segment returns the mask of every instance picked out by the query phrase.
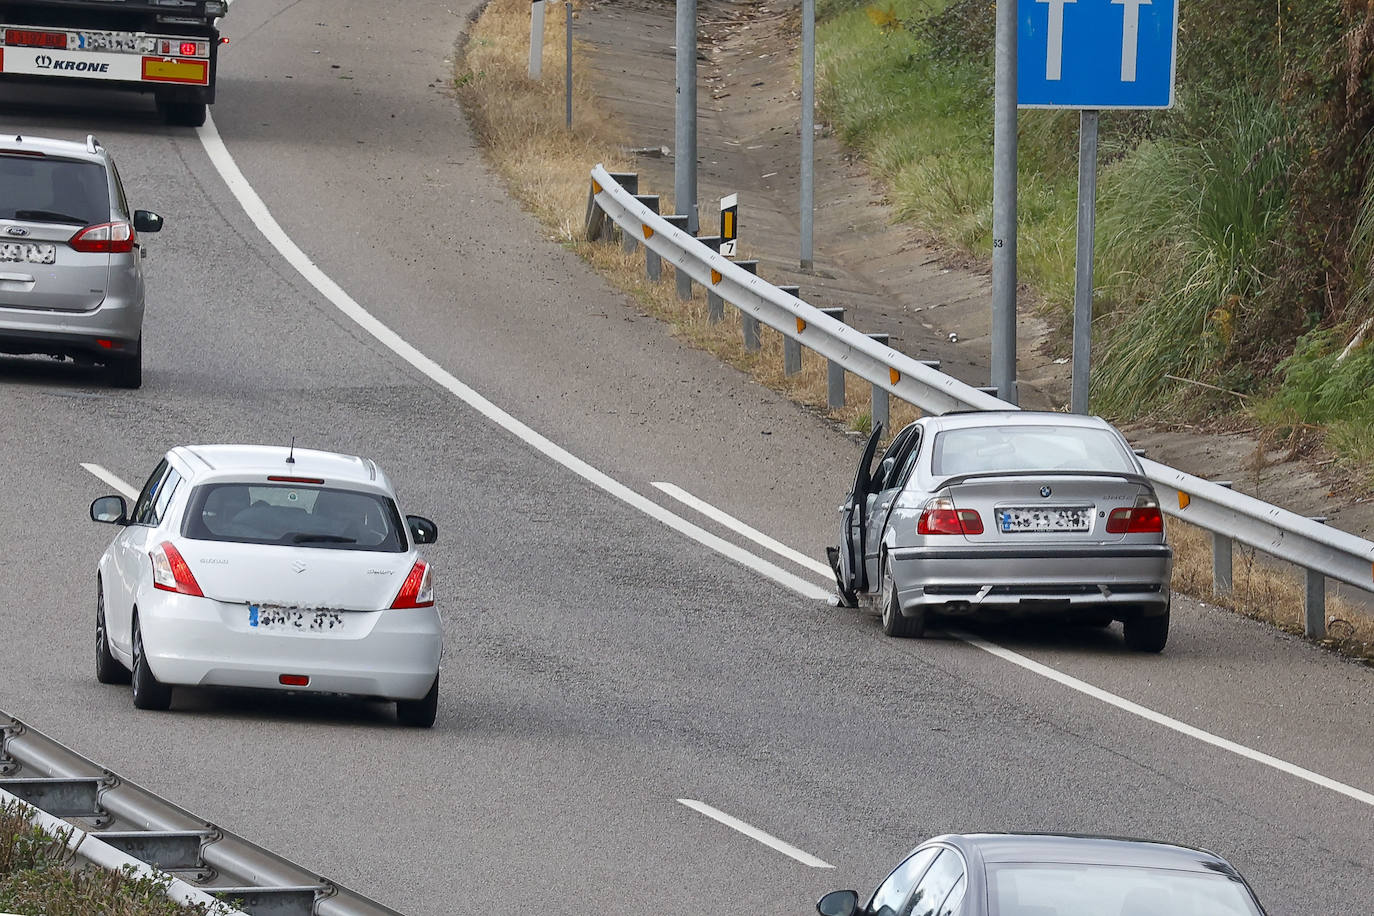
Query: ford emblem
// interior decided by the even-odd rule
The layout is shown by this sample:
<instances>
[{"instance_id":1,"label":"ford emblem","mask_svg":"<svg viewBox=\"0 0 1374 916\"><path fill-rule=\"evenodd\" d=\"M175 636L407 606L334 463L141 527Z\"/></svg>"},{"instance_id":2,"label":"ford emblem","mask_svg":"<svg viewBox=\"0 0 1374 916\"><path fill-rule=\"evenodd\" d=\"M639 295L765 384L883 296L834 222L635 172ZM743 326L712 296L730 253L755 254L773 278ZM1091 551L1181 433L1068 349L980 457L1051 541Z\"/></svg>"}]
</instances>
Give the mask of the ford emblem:
<instances>
[{"instance_id":1,"label":"ford emblem","mask_svg":"<svg viewBox=\"0 0 1374 916\"><path fill-rule=\"evenodd\" d=\"M22 227L13 226L7 228L7 234L14 236L24 237L29 235L29 230Z\"/></svg>"},{"instance_id":2,"label":"ford emblem","mask_svg":"<svg viewBox=\"0 0 1374 916\"><path fill-rule=\"evenodd\" d=\"M1052 491L1050 487L1046 485L1040 488L1040 495L1044 498L1048 498L1052 495Z\"/></svg>"}]
</instances>

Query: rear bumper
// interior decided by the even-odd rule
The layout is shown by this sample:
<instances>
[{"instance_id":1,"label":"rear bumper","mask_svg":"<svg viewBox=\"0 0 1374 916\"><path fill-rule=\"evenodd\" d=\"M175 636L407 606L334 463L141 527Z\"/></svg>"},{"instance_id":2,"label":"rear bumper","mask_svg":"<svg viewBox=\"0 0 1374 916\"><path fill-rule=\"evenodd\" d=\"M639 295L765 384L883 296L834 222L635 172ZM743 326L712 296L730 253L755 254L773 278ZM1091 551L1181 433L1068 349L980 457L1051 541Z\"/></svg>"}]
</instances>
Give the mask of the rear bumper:
<instances>
[{"instance_id":1,"label":"rear bumper","mask_svg":"<svg viewBox=\"0 0 1374 916\"><path fill-rule=\"evenodd\" d=\"M98 360L114 353L130 354L137 353L142 329L144 307L141 298L137 301L116 296L107 296L100 306L90 311L72 312L0 307L0 353L21 354L45 354L58 356L90 355ZM100 344L102 340L111 342L111 347Z\"/></svg>"},{"instance_id":2,"label":"rear bumper","mask_svg":"<svg viewBox=\"0 0 1374 916\"><path fill-rule=\"evenodd\" d=\"M442 651L442 628L436 608L344 613L349 616L349 635L322 635L264 632L248 627L248 606L161 592L167 599L139 611L144 647L153 674L163 683L179 685L241 687L301 692L336 693L392 699L419 699L427 693L437 675ZM278 679L283 675L304 675L310 679L307 686L283 686Z\"/></svg>"},{"instance_id":3,"label":"rear bumper","mask_svg":"<svg viewBox=\"0 0 1374 916\"><path fill-rule=\"evenodd\" d=\"M1111 613L1126 617L1162 614L1169 606L1172 551L1166 544L1048 549L1021 548L908 548L893 550L888 558L904 615L926 610L944 614L998 617L1025 615L1073 615L1079 613Z\"/></svg>"}]
</instances>

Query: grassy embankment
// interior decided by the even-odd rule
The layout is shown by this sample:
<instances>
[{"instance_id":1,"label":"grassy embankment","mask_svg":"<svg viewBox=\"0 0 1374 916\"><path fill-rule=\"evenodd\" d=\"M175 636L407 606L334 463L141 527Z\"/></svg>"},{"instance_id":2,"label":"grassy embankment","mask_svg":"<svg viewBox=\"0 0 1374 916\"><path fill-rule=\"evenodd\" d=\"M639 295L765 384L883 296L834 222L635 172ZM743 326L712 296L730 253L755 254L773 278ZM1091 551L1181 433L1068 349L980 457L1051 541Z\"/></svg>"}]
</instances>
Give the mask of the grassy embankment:
<instances>
[{"instance_id":1,"label":"grassy embankment","mask_svg":"<svg viewBox=\"0 0 1374 916\"><path fill-rule=\"evenodd\" d=\"M50 916L208 916L213 908L177 904L166 896L164 882L112 872L79 863L67 848L66 838L52 835L32 825L18 805L0 806L0 912L44 914Z\"/></svg>"},{"instance_id":2,"label":"grassy embankment","mask_svg":"<svg viewBox=\"0 0 1374 916\"><path fill-rule=\"evenodd\" d=\"M1374 315L1374 187L1369 134L1374 125L1374 4L1366 0L1319 0L1303 5L1237 0L1226 4L1183 4L1177 107L1168 112L1103 114L1096 266L1094 410L1119 419L1199 417L1260 427L1291 448L1329 447L1357 486L1374 486L1374 352L1370 322ZM984 0L820 0L819 56L826 116L887 185L901 216L947 244L979 256L991 249L992 67L995 5ZM1074 112L1025 111L1020 118L1019 266L1048 317L1066 328L1071 319L1075 225L1077 118Z\"/></svg>"},{"instance_id":3,"label":"grassy embankment","mask_svg":"<svg viewBox=\"0 0 1374 916\"><path fill-rule=\"evenodd\" d=\"M803 374L789 379L781 374L781 337L766 330L762 352L744 352L735 313L722 325L707 325L702 295L685 304L676 299L669 266L660 285L644 280L642 254L624 255L616 244L589 244L580 238L591 163L602 162L611 170L628 166L623 142L586 81L576 81L574 131L564 130L562 81L531 82L527 75L529 8L525 0L493 0L473 29L464 55L457 63L457 88L467 114L492 163L517 198L549 228L554 239L570 247L686 341L711 352L797 400L821 410L825 402L824 363L807 352ZM833 104L842 99L855 119L842 127L853 142L882 135L889 159L876 165L895 185L904 214L971 251L987 241L991 166L977 160L988 132L966 113L981 104L978 86L934 80L938 67L924 74L925 97L936 101L942 114L920 129L889 130L902 116L892 105L908 78L864 69L881 65L884 55L853 50L875 38L891 43L864 11L834 17L825 29L825 67ZM1176 550L1175 588L1181 591L1301 633L1301 589L1298 583L1256 563L1253 554L1238 551L1232 596L1212 597L1210 537L1196 528L1170 523ZM1062 279L1072 274L1073 186L1033 176L1023 184L1023 217L1044 226L1036 240L1022 242L1032 279L1050 290L1057 275L1060 292L1072 290ZM1374 641L1374 624L1333 599L1330 611L1347 624L1332 627L1349 651L1361 653ZM868 386L851 378L849 405L834 418L858 429L867 425ZM544 73L559 73L564 40L561 17L548 18ZM1073 125L1062 117L1049 117L1025 129L1068 142ZM915 413L909 406L894 402L894 428ZM1073 158L1056 153L1066 174L1074 174ZM954 223L935 222L936 213L955 213ZM1022 160L1028 169L1036 162L1033 153ZM848 66L842 49L852 40ZM962 162L953 154L963 151L972 157Z\"/></svg>"},{"instance_id":4,"label":"grassy embankment","mask_svg":"<svg viewBox=\"0 0 1374 916\"><path fill-rule=\"evenodd\" d=\"M645 280L643 248L626 255L618 245L586 242L581 234L591 165L601 162L610 170L633 170L632 161L624 151L626 144L585 77L574 76L574 130L565 131L563 74L564 23L561 14L546 18L544 80L537 83L528 79L529 5L525 0L492 0L473 29L458 68L457 89L467 114L495 169L508 183L512 193L550 229L554 239L571 248L638 302L644 311L668 323L677 337L743 370L762 383L857 430L866 431L870 425L868 384L851 376L848 380L846 408L827 411L825 361L806 350L801 374L787 378L782 372L782 336L764 327L761 350L752 353L743 348L738 312L728 308L725 323L709 325L705 294L698 288L689 303L677 300L672 266L665 264L660 284ZM892 428L897 428L917 415L911 407L892 401ZM671 188L653 189L662 196L663 212L673 212ZM575 76L589 73L591 68L574 64ZM574 57L585 59L586 50L577 42ZM742 246L741 257L752 256Z\"/></svg>"}]
</instances>

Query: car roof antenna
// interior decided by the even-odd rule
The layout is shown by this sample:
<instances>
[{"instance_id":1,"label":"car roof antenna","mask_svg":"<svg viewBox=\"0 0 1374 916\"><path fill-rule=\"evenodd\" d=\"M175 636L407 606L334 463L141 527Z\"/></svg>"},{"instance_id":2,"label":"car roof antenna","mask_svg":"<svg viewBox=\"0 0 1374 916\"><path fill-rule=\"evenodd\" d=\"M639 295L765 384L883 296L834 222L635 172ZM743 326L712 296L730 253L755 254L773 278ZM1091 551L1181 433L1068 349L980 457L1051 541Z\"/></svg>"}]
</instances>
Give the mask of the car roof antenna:
<instances>
[{"instance_id":1,"label":"car roof antenna","mask_svg":"<svg viewBox=\"0 0 1374 916\"><path fill-rule=\"evenodd\" d=\"M286 459L286 464L295 464L294 453L294 444L295 438L293 435L291 442L288 455Z\"/></svg>"}]
</instances>

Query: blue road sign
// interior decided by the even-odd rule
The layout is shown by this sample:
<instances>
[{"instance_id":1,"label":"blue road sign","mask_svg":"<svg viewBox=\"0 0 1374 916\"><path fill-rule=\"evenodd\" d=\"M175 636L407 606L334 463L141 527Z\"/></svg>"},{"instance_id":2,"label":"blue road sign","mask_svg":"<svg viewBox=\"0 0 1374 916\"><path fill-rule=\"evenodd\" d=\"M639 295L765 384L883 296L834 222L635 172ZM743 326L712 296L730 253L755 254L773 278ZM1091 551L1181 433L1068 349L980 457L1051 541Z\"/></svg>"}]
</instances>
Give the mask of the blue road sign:
<instances>
[{"instance_id":1,"label":"blue road sign","mask_svg":"<svg viewBox=\"0 0 1374 916\"><path fill-rule=\"evenodd\" d=\"M1167 108L1173 105L1178 0L1018 0L1018 103L1019 107L1089 109L1138 108Z\"/></svg>"}]
</instances>

